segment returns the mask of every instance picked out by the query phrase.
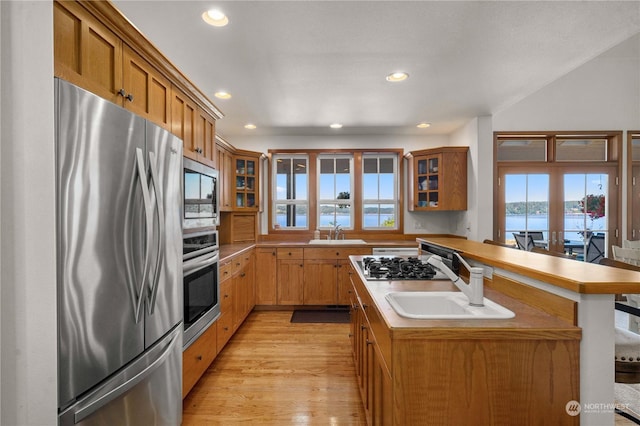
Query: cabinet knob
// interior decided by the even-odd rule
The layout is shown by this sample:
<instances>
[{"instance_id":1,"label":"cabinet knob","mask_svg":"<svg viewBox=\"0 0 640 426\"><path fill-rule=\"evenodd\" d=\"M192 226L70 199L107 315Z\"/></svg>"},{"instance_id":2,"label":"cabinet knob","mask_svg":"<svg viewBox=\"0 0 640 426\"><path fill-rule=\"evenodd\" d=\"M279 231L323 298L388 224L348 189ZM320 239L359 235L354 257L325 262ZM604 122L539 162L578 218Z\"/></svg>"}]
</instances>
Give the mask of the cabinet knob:
<instances>
[{"instance_id":1,"label":"cabinet knob","mask_svg":"<svg viewBox=\"0 0 640 426\"><path fill-rule=\"evenodd\" d=\"M131 102L133 102L134 97L133 96L133 95L129 93L129 94L126 95L125 98L126 99Z\"/></svg>"},{"instance_id":2,"label":"cabinet knob","mask_svg":"<svg viewBox=\"0 0 640 426\"><path fill-rule=\"evenodd\" d=\"M366 326L362 324L361 325L361 330L366 330Z\"/></svg>"},{"instance_id":3,"label":"cabinet knob","mask_svg":"<svg viewBox=\"0 0 640 426\"><path fill-rule=\"evenodd\" d=\"M336 256L340 256L340 252L336 252Z\"/></svg>"},{"instance_id":4,"label":"cabinet knob","mask_svg":"<svg viewBox=\"0 0 640 426\"><path fill-rule=\"evenodd\" d=\"M373 342L367 339L366 342L367 345L371 345Z\"/></svg>"},{"instance_id":5,"label":"cabinet knob","mask_svg":"<svg viewBox=\"0 0 640 426\"><path fill-rule=\"evenodd\" d=\"M290 256L293 254L290 252L288 252L288 255Z\"/></svg>"},{"instance_id":6,"label":"cabinet knob","mask_svg":"<svg viewBox=\"0 0 640 426\"><path fill-rule=\"evenodd\" d=\"M195 358L199 361L201 361L203 359L202 355L199 355Z\"/></svg>"},{"instance_id":7,"label":"cabinet knob","mask_svg":"<svg viewBox=\"0 0 640 426\"><path fill-rule=\"evenodd\" d=\"M124 97L126 93L124 89L122 87L117 93L117 95Z\"/></svg>"},{"instance_id":8,"label":"cabinet knob","mask_svg":"<svg viewBox=\"0 0 640 426\"><path fill-rule=\"evenodd\" d=\"M246 274L244 272L239 275L242 277L244 277Z\"/></svg>"}]
</instances>

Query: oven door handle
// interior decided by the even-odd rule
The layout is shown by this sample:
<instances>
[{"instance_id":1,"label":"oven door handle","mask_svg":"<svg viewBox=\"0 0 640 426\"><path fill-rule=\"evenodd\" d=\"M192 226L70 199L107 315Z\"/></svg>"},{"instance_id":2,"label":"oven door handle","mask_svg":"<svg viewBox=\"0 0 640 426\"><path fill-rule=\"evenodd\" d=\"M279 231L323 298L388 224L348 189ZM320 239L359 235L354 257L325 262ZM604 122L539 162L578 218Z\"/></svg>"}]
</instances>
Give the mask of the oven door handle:
<instances>
[{"instance_id":1,"label":"oven door handle","mask_svg":"<svg viewBox=\"0 0 640 426\"><path fill-rule=\"evenodd\" d=\"M187 261L183 263L183 272L185 277L202 269L212 265L219 261L219 252L214 252L209 255L200 257Z\"/></svg>"}]
</instances>

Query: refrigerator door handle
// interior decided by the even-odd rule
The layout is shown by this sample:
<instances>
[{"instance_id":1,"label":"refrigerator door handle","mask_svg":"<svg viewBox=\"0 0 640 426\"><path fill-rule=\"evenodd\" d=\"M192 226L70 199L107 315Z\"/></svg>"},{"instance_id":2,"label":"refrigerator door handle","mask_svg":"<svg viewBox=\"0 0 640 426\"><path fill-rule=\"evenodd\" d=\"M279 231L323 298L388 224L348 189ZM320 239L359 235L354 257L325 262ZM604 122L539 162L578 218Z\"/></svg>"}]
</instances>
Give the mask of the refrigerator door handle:
<instances>
[{"instance_id":1,"label":"refrigerator door handle","mask_svg":"<svg viewBox=\"0 0 640 426\"><path fill-rule=\"evenodd\" d=\"M155 153L150 151L148 155L149 155L151 175L151 181L154 188L158 220L157 252L156 261L152 283L150 291L150 299L148 305L149 316L154 313L155 303L158 290L160 270L164 260L164 245L161 240L165 235L165 218L163 206L162 191L161 183L158 178L157 166L156 165L157 159Z\"/></svg>"},{"instance_id":2,"label":"refrigerator door handle","mask_svg":"<svg viewBox=\"0 0 640 426\"><path fill-rule=\"evenodd\" d=\"M77 424L91 415L110 402L118 398L133 388L150 375L159 367L164 363L166 359L170 356L174 346L181 340L180 335L182 324L181 322L173 331L170 336L170 340L164 348L156 347L156 350L149 354L149 357L155 356L157 351L162 350L155 360L138 372L132 377L124 381L113 389L103 389L99 390L86 401L74 412L74 422Z\"/></svg>"},{"instance_id":3,"label":"refrigerator door handle","mask_svg":"<svg viewBox=\"0 0 640 426\"><path fill-rule=\"evenodd\" d=\"M146 175L146 170L144 164L143 152L140 148L136 148L137 171L140 181L142 192L145 215L146 239L146 243L142 278L140 284L137 296L138 297L135 310L135 322L139 324L143 303L145 297L144 288L149 276L150 268L150 256L153 233L153 220L150 195Z\"/></svg>"}]
</instances>

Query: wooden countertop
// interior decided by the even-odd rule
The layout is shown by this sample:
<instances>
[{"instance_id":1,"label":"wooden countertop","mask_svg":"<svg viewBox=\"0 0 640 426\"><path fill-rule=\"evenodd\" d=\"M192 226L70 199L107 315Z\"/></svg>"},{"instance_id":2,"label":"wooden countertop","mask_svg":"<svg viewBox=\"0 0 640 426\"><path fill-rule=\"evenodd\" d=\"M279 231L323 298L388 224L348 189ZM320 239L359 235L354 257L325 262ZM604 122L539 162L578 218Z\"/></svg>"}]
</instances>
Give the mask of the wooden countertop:
<instances>
[{"instance_id":1,"label":"wooden countertop","mask_svg":"<svg viewBox=\"0 0 640 426\"><path fill-rule=\"evenodd\" d=\"M566 321L537 309L485 286L484 296L516 313L514 318L504 319L466 320L462 319L448 320L431 320L409 319L398 315L385 298L387 293L397 291L460 291L449 281L367 281L354 261L360 260L365 256L350 256L351 261L359 277L372 299L377 311L394 338L410 339L414 338L445 339L504 339L581 340L581 329Z\"/></svg>"},{"instance_id":2,"label":"wooden countertop","mask_svg":"<svg viewBox=\"0 0 640 426\"><path fill-rule=\"evenodd\" d=\"M219 262L223 263L235 256L242 253L255 247L257 245L254 243L238 243L234 244L224 244L220 246L219 251L220 257Z\"/></svg>"},{"instance_id":3,"label":"wooden countertop","mask_svg":"<svg viewBox=\"0 0 640 426\"><path fill-rule=\"evenodd\" d=\"M593 294L607 294L640 293L640 272L632 271L536 253L486 244L480 242L454 238L428 238L426 239L417 239L417 243L428 242L459 251L463 256L480 262L484 264L512 272L578 293Z\"/></svg>"},{"instance_id":4,"label":"wooden countertop","mask_svg":"<svg viewBox=\"0 0 640 426\"><path fill-rule=\"evenodd\" d=\"M256 244L257 247L308 247L306 246L317 248L326 247L324 248L347 247L417 247L417 242L410 240L384 240L364 239L366 244L346 244L342 243L334 245L324 243L316 244L311 243L308 241L264 241Z\"/></svg>"}]
</instances>

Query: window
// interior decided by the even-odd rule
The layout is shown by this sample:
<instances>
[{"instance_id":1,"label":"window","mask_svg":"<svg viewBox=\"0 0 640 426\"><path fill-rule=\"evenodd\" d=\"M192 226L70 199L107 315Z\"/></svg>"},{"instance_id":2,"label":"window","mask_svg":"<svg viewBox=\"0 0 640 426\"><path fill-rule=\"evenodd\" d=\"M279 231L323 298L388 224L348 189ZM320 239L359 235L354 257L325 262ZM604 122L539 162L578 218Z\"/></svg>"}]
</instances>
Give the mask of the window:
<instances>
[{"instance_id":1,"label":"window","mask_svg":"<svg viewBox=\"0 0 640 426\"><path fill-rule=\"evenodd\" d=\"M276 167L273 167L273 201L273 206L274 228L308 229L309 219L308 174L308 156L304 155L273 155L273 161Z\"/></svg>"},{"instance_id":2,"label":"window","mask_svg":"<svg viewBox=\"0 0 640 426\"><path fill-rule=\"evenodd\" d=\"M339 225L346 229L353 229L353 202L352 197L353 177L352 173L353 167L353 157L350 155L318 155L318 228L328 228Z\"/></svg>"},{"instance_id":3,"label":"window","mask_svg":"<svg viewBox=\"0 0 640 426\"><path fill-rule=\"evenodd\" d=\"M397 165L397 156L386 154L363 154L362 163L363 176L362 180L363 216L363 229L397 229L398 198Z\"/></svg>"},{"instance_id":4,"label":"window","mask_svg":"<svg viewBox=\"0 0 640 426\"><path fill-rule=\"evenodd\" d=\"M620 187L617 183L620 170L621 132L602 133L585 132L580 134L558 133L541 134L536 140L543 140L545 144L536 151L547 151L545 162L538 160L539 156L531 155L530 161L524 161L525 155L505 155L496 157L497 175L495 204L494 239L514 244L517 234L540 235L533 240L536 246L555 252L563 252L588 262L597 262L612 244L619 245L618 219ZM495 133L496 152L511 144L512 153L524 146L531 146L532 137L527 135L502 135ZM521 146L513 142L521 140Z\"/></svg>"}]
</instances>

